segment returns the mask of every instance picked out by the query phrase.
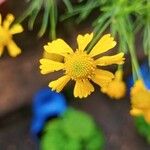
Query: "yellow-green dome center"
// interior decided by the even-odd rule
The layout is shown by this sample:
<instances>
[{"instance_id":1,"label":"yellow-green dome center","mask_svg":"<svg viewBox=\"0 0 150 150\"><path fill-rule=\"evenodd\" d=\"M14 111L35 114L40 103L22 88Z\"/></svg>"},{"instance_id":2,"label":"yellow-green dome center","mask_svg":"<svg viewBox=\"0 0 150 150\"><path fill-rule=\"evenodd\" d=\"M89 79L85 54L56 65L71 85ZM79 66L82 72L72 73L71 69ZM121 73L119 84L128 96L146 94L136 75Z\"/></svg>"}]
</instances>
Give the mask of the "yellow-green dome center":
<instances>
[{"instance_id":1,"label":"yellow-green dome center","mask_svg":"<svg viewBox=\"0 0 150 150\"><path fill-rule=\"evenodd\" d=\"M96 68L93 58L89 57L85 52L82 52L78 51L74 53L69 55L65 58L65 68L66 74L71 75L69 76L73 79L78 79L76 78L80 79L89 78L93 73L93 72L95 69Z\"/></svg>"}]
</instances>

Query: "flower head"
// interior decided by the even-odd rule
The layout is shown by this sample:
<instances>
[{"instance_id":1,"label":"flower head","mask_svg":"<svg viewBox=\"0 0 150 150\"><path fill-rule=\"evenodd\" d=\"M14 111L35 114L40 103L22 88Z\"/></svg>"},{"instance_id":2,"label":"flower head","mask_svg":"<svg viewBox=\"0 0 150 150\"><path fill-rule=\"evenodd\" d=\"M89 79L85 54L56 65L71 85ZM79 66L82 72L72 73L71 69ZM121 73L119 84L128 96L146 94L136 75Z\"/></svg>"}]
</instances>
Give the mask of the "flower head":
<instances>
[{"instance_id":1,"label":"flower head","mask_svg":"<svg viewBox=\"0 0 150 150\"><path fill-rule=\"evenodd\" d=\"M122 79L123 73L121 70L118 70L117 72L116 70L115 77L112 82L109 83L111 84L107 85L109 86L103 87L101 91L104 93L105 93L112 98L117 99L119 99L123 97L124 95L125 97L126 90L126 86Z\"/></svg>"},{"instance_id":2,"label":"flower head","mask_svg":"<svg viewBox=\"0 0 150 150\"><path fill-rule=\"evenodd\" d=\"M139 80L138 80L132 88L131 91L131 104L132 110L131 108L130 114L134 116L143 116L148 123L150 123L150 91L146 89L146 87L144 85L143 81Z\"/></svg>"},{"instance_id":3,"label":"flower head","mask_svg":"<svg viewBox=\"0 0 150 150\"><path fill-rule=\"evenodd\" d=\"M10 26L14 20L14 16L12 14L8 14L6 17L6 18L3 23L2 25L2 17L0 13L0 57L3 53L5 45L6 46L8 50L9 55L13 57L15 57L21 53L21 50L15 43L12 39L13 35L19 33L21 33L23 30L22 26L19 24L15 24L10 27Z\"/></svg>"},{"instance_id":4,"label":"flower head","mask_svg":"<svg viewBox=\"0 0 150 150\"><path fill-rule=\"evenodd\" d=\"M84 51L86 47L92 39L93 37L93 33L89 34L85 34L84 36L80 35L79 34L77 38L78 48L74 52L62 39L58 39L53 41L44 47L44 48L47 53L61 55L59 56L63 56L63 61L58 61L55 59L48 59L44 58L40 60L41 66L40 64L41 73L44 74L50 73L56 71L62 70L64 71L64 75L58 79L49 83L49 87L58 92L60 92L64 87L70 80L74 80L75 81L74 96L77 97L81 98L86 97L91 94L94 90L94 88L90 81L92 81L97 84L101 87L106 86L111 82L114 77L114 75L110 72L99 68L99 66L105 66L113 64L123 64L124 62L123 53L120 53L116 55L110 56L104 56L96 59L95 56L96 56L105 52L112 48L116 45L116 43L112 37L108 34L104 35L93 48L89 54L85 51Z\"/></svg>"}]
</instances>

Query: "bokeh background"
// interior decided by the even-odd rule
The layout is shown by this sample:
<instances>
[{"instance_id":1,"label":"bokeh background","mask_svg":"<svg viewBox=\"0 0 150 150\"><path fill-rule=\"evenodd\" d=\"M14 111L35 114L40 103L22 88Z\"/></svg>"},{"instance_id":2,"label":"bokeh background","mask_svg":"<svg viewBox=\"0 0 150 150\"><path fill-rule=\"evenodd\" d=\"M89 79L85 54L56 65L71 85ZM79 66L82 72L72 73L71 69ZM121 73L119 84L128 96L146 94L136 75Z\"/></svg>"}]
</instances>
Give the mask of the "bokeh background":
<instances>
[{"instance_id":1,"label":"bokeh background","mask_svg":"<svg viewBox=\"0 0 150 150\"><path fill-rule=\"evenodd\" d=\"M40 39L37 36L37 31L39 28L41 20L40 13L36 22L35 27L33 31L28 31L26 20L23 23L25 31L21 34L15 37L16 42L22 49L22 54L18 57L14 59L8 56L7 53L0 59L0 150L34 150L38 149L38 144L32 137L30 133L30 126L32 115L32 108L31 106L32 102L32 98L37 91L42 87L46 87L50 79L54 79L54 76L42 76L39 71L39 60L42 56L43 50L43 45L47 43L49 39L47 35L46 35ZM129 95L118 101L113 100L108 97L100 92L98 87L96 87L96 91L85 100L74 99L72 95L70 87L66 88L64 92L67 96L68 104L78 109L86 112L92 116L95 120L98 125L103 131L106 137L106 150L149 150L150 147L143 138L139 136L135 128L133 118L129 115L130 103ZM76 36L80 33L84 33L92 31L92 28L90 28L90 19L88 22L84 22L80 25L76 25L71 22L59 23L57 31L57 36L63 38L75 48ZM24 0L8 0L0 6L0 12L4 16L9 12L13 13L17 17L21 16L20 15L27 6ZM128 58L125 67L125 80L130 74L130 68L131 68L128 64ZM59 10L60 14L64 6L60 2ZM140 52L140 44L139 47L139 56L141 61L144 59ZM137 39L137 43L141 39ZM91 16L91 19L96 16Z\"/></svg>"}]
</instances>

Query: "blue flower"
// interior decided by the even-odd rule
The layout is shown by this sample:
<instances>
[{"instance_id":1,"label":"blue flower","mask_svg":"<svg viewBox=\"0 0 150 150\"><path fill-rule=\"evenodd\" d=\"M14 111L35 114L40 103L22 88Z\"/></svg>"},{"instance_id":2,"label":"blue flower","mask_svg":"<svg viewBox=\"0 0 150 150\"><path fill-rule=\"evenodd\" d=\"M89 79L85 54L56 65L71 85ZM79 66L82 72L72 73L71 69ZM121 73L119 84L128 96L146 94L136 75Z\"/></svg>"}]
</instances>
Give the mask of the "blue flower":
<instances>
[{"instance_id":1,"label":"blue flower","mask_svg":"<svg viewBox=\"0 0 150 150\"><path fill-rule=\"evenodd\" d=\"M32 107L33 115L31 129L31 133L36 136L38 136L38 135L42 130L46 121L49 119L60 116L65 112L67 106L66 105L66 101L63 95L52 91L47 87L42 89L36 93L33 99L33 105Z\"/></svg>"},{"instance_id":2,"label":"blue flower","mask_svg":"<svg viewBox=\"0 0 150 150\"><path fill-rule=\"evenodd\" d=\"M140 70L142 77L144 81L145 86L149 89L150 89L150 67L149 67L147 62L145 62L140 66ZM133 85L133 79L131 75L127 80L128 89L130 89Z\"/></svg>"}]
</instances>

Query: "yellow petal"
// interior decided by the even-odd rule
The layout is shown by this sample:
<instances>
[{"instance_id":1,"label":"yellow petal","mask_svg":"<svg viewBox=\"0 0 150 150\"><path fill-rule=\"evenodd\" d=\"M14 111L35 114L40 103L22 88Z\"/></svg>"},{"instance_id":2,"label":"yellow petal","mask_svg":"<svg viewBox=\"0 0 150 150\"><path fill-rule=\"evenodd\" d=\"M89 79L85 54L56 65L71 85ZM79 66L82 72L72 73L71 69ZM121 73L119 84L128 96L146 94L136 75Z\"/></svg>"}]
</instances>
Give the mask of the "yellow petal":
<instances>
[{"instance_id":1,"label":"yellow petal","mask_svg":"<svg viewBox=\"0 0 150 150\"><path fill-rule=\"evenodd\" d=\"M21 53L21 49L15 44L13 40L11 40L8 44L7 46L8 50L10 56L15 57Z\"/></svg>"},{"instance_id":2,"label":"yellow petal","mask_svg":"<svg viewBox=\"0 0 150 150\"><path fill-rule=\"evenodd\" d=\"M124 82L122 81L117 81L116 78L110 82L107 87L102 87L101 90L104 94L105 93L110 97L117 100L121 98L125 95L126 91L126 87Z\"/></svg>"},{"instance_id":3,"label":"yellow petal","mask_svg":"<svg viewBox=\"0 0 150 150\"><path fill-rule=\"evenodd\" d=\"M47 44L49 45L44 46L45 51L49 53L53 53L62 55L66 55L66 53L72 53L73 51L69 45L67 45L67 43L61 39L56 39L58 40L55 40L50 43Z\"/></svg>"},{"instance_id":4,"label":"yellow petal","mask_svg":"<svg viewBox=\"0 0 150 150\"><path fill-rule=\"evenodd\" d=\"M108 85L112 80L114 77L114 76L111 72L104 70L98 69L95 71L95 75L92 77L92 81L99 85L101 87L108 86Z\"/></svg>"},{"instance_id":5,"label":"yellow petal","mask_svg":"<svg viewBox=\"0 0 150 150\"><path fill-rule=\"evenodd\" d=\"M139 109L134 108L130 110L130 114L133 116L139 116L143 115L143 112Z\"/></svg>"},{"instance_id":6,"label":"yellow petal","mask_svg":"<svg viewBox=\"0 0 150 150\"><path fill-rule=\"evenodd\" d=\"M148 111L147 111L144 113L144 117L147 122L150 123L150 110Z\"/></svg>"},{"instance_id":7,"label":"yellow petal","mask_svg":"<svg viewBox=\"0 0 150 150\"><path fill-rule=\"evenodd\" d=\"M63 62L64 58L62 55L51 53L47 53L49 52L44 51L43 58L46 58L54 61Z\"/></svg>"},{"instance_id":8,"label":"yellow petal","mask_svg":"<svg viewBox=\"0 0 150 150\"><path fill-rule=\"evenodd\" d=\"M40 67L41 71L41 74L45 74L56 71L60 70L64 68L64 64L59 62L54 61L49 59L40 59L40 63L41 63Z\"/></svg>"},{"instance_id":9,"label":"yellow petal","mask_svg":"<svg viewBox=\"0 0 150 150\"><path fill-rule=\"evenodd\" d=\"M4 46L2 45L0 45L0 58L2 55L4 50Z\"/></svg>"},{"instance_id":10,"label":"yellow petal","mask_svg":"<svg viewBox=\"0 0 150 150\"><path fill-rule=\"evenodd\" d=\"M116 42L114 40L113 36L112 38L110 34L107 34L103 36L97 43L91 51L90 54L91 57L98 55L107 51L113 48L114 46L115 48Z\"/></svg>"},{"instance_id":11,"label":"yellow petal","mask_svg":"<svg viewBox=\"0 0 150 150\"><path fill-rule=\"evenodd\" d=\"M14 16L12 14L8 14L6 17L6 18L3 23L4 28L7 29L8 29L14 20Z\"/></svg>"},{"instance_id":12,"label":"yellow petal","mask_svg":"<svg viewBox=\"0 0 150 150\"><path fill-rule=\"evenodd\" d=\"M81 98L85 98L89 95L94 91L94 87L93 86L89 81L88 79L85 79L81 80L76 80L76 82L74 90L74 96L77 97Z\"/></svg>"},{"instance_id":13,"label":"yellow petal","mask_svg":"<svg viewBox=\"0 0 150 150\"><path fill-rule=\"evenodd\" d=\"M70 78L70 77L66 75L64 76L63 76L56 80L49 83L49 87L52 88L52 91L56 90L54 91L59 92L65 87L65 85L69 82Z\"/></svg>"},{"instance_id":14,"label":"yellow petal","mask_svg":"<svg viewBox=\"0 0 150 150\"><path fill-rule=\"evenodd\" d=\"M146 89L144 84L142 80L141 81L140 79L136 81L134 85L131 89L131 93L130 91L131 96L133 96L142 91L145 91Z\"/></svg>"},{"instance_id":15,"label":"yellow petal","mask_svg":"<svg viewBox=\"0 0 150 150\"><path fill-rule=\"evenodd\" d=\"M20 24L16 24L14 25L10 28L10 32L12 35L15 34L23 32L23 28Z\"/></svg>"},{"instance_id":16,"label":"yellow petal","mask_svg":"<svg viewBox=\"0 0 150 150\"><path fill-rule=\"evenodd\" d=\"M122 81L123 75L123 71L121 70L117 70L115 73L115 80L120 81Z\"/></svg>"},{"instance_id":17,"label":"yellow petal","mask_svg":"<svg viewBox=\"0 0 150 150\"><path fill-rule=\"evenodd\" d=\"M125 54L121 52L121 53L111 56L104 56L96 60L97 65L101 66L105 66L109 65L116 64L120 65L124 63L125 58L123 57L124 55Z\"/></svg>"},{"instance_id":18,"label":"yellow petal","mask_svg":"<svg viewBox=\"0 0 150 150\"><path fill-rule=\"evenodd\" d=\"M84 36L82 35L78 35L77 40L78 45L78 49L81 51L84 51L86 47L92 39L93 37L93 33L89 34L85 34Z\"/></svg>"},{"instance_id":19,"label":"yellow petal","mask_svg":"<svg viewBox=\"0 0 150 150\"><path fill-rule=\"evenodd\" d=\"M0 26L2 23L2 15L0 13Z\"/></svg>"}]
</instances>

